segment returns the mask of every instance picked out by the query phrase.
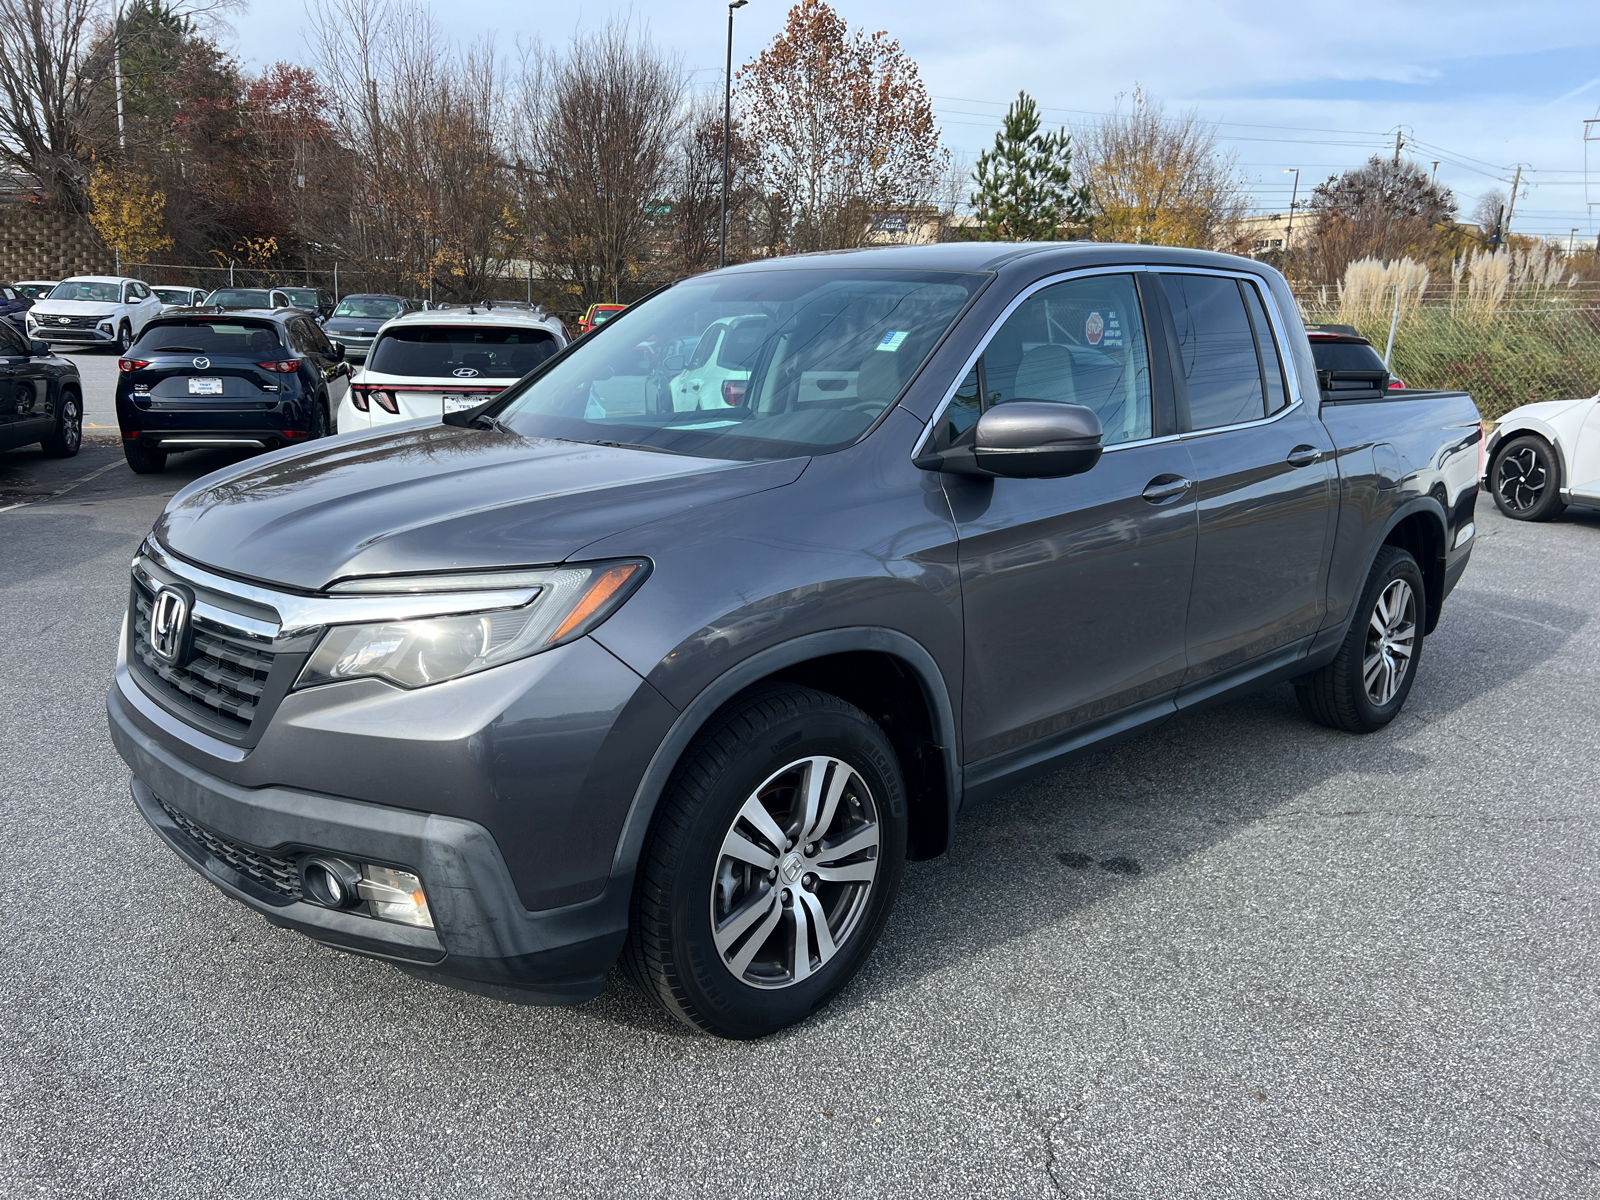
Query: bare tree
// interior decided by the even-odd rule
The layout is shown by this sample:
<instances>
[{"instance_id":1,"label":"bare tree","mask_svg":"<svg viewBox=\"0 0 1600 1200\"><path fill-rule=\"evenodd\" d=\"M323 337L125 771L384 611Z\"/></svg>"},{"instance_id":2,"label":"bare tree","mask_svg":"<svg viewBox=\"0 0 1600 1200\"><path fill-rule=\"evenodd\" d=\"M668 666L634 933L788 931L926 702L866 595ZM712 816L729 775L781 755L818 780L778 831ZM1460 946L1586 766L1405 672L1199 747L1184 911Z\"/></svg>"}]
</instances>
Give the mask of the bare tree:
<instances>
[{"instance_id":1,"label":"bare tree","mask_svg":"<svg viewBox=\"0 0 1600 1200\"><path fill-rule=\"evenodd\" d=\"M446 39L428 10L414 0L313 0L309 10L322 78L341 137L359 159L351 199L351 240L345 250L362 261L370 276L399 289L436 288L452 298L477 299L502 271L510 255L512 193L499 62L487 45L461 50Z\"/></svg>"},{"instance_id":2,"label":"bare tree","mask_svg":"<svg viewBox=\"0 0 1600 1200\"><path fill-rule=\"evenodd\" d=\"M1437 184L1414 162L1374 156L1364 165L1329 178L1314 189L1308 203L1313 228L1305 252L1312 278L1324 283L1343 279L1350 263L1371 257L1384 261L1404 255L1425 261L1441 248L1439 227L1452 220L1457 206L1450 189Z\"/></svg>"},{"instance_id":3,"label":"bare tree","mask_svg":"<svg viewBox=\"0 0 1600 1200\"><path fill-rule=\"evenodd\" d=\"M683 274L694 274L717 267L720 235L723 152L723 117L721 105L708 98L692 104L674 155L668 187L671 209L667 226L675 270ZM752 232L760 200L759 167L754 148L736 118L729 136L728 261L744 261L753 255Z\"/></svg>"},{"instance_id":4,"label":"bare tree","mask_svg":"<svg viewBox=\"0 0 1600 1200\"><path fill-rule=\"evenodd\" d=\"M1495 230L1501 225L1508 203L1507 193L1498 189L1492 189L1481 196L1473 211L1471 219L1485 239L1492 237Z\"/></svg>"},{"instance_id":5,"label":"bare tree","mask_svg":"<svg viewBox=\"0 0 1600 1200\"><path fill-rule=\"evenodd\" d=\"M1235 156L1218 148L1215 128L1190 111L1169 119L1161 105L1136 88L1126 108L1120 97L1114 110L1082 132L1080 150L1091 190L1093 231L1097 240L1223 249L1231 247L1248 206L1247 192L1237 169Z\"/></svg>"},{"instance_id":6,"label":"bare tree","mask_svg":"<svg viewBox=\"0 0 1600 1200\"><path fill-rule=\"evenodd\" d=\"M533 255L549 279L566 288L584 304L621 296L623 279L636 270L647 255L654 209L661 205L670 180L674 147L684 120L685 74L679 61L658 51L645 35L635 35L629 24L613 22L597 33L575 36L563 56L535 50L525 68L521 128L516 152Z\"/></svg>"},{"instance_id":7,"label":"bare tree","mask_svg":"<svg viewBox=\"0 0 1600 1200\"><path fill-rule=\"evenodd\" d=\"M773 249L816 250L859 245L868 236L873 212L925 206L949 162L917 66L885 32L854 31L825 0L800 0L790 11L787 26L757 58L738 72L740 103L759 153L773 221Z\"/></svg>"}]
</instances>

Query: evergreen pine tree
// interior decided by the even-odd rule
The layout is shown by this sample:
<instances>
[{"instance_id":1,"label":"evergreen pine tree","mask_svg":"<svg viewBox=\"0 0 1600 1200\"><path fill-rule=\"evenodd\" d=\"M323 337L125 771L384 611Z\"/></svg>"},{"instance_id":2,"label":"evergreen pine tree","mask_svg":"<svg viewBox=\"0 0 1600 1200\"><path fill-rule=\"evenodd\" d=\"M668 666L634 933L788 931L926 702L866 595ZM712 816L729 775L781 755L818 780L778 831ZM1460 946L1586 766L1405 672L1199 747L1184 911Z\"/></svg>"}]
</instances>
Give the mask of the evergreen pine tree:
<instances>
[{"instance_id":1,"label":"evergreen pine tree","mask_svg":"<svg viewBox=\"0 0 1600 1200\"><path fill-rule=\"evenodd\" d=\"M977 189L970 197L981 225L982 240L1051 240L1063 224L1087 221L1091 196L1088 185L1073 185L1071 138L1064 127L1054 133L1041 133L1041 120L1036 102L1023 90L1007 112L1001 131L996 136L993 150L981 153L973 177Z\"/></svg>"}]
</instances>

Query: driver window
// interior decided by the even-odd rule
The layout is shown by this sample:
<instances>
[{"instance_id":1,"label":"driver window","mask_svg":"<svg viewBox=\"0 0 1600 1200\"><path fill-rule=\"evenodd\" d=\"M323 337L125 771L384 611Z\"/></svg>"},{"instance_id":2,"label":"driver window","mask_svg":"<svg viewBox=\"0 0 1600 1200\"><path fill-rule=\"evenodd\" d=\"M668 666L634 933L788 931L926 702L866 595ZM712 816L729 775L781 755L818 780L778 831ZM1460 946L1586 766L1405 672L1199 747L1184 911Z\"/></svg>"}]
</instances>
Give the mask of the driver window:
<instances>
[{"instance_id":1,"label":"driver window","mask_svg":"<svg viewBox=\"0 0 1600 1200\"><path fill-rule=\"evenodd\" d=\"M1149 359L1142 312L1132 275L1100 275L1071 280L1042 289L1023 302L992 337L975 369L983 381L965 380L946 414L946 437L958 437L977 420L979 391L982 409L1017 400L1080 404L1096 412L1104 431L1104 445L1151 438L1153 425Z\"/></svg>"}]
</instances>

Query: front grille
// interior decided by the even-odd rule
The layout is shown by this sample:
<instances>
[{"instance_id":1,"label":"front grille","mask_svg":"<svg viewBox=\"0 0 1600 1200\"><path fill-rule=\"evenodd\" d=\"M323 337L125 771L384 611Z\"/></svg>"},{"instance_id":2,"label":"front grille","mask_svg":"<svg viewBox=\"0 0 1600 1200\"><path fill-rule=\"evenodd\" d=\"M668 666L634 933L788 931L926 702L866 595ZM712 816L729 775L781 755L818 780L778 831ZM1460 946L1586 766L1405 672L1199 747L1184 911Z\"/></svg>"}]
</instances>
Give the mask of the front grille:
<instances>
[{"instance_id":1,"label":"front grille","mask_svg":"<svg viewBox=\"0 0 1600 1200\"><path fill-rule=\"evenodd\" d=\"M302 898L298 867L292 861L267 854L250 848L205 828L157 797L157 802L169 819L190 839L223 864L272 892L289 900L297 901Z\"/></svg>"},{"instance_id":2,"label":"front grille","mask_svg":"<svg viewBox=\"0 0 1600 1200\"><path fill-rule=\"evenodd\" d=\"M60 316L47 315L36 318L37 327L49 329L94 329L102 322L110 319L102 316L68 316L64 324Z\"/></svg>"},{"instance_id":3,"label":"front grille","mask_svg":"<svg viewBox=\"0 0 1600 1200\"><path fill-rule=\"evenodd\" d=\"M238 734L248 732L258 713L276 655L258 643L214 629L194 628L189 658L178 665L165 662L149 644L149 626L153 596L145 586L136 580L133 593L133 623L129 661L136 663L145 679L164 691L166 698Z\"/></svg>"}]
</instances>

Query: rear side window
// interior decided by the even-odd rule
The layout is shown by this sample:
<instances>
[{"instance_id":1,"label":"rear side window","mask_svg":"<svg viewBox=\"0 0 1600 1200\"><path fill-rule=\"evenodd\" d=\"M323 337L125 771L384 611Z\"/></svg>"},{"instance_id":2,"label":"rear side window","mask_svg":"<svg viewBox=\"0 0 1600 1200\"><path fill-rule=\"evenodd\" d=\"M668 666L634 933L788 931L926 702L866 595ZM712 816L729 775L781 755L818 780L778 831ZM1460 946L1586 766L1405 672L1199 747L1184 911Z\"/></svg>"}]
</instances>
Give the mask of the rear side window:
<instances>
[{"instance_id":1,"label":"rear side window","mask_svg":"<svg viewBox=\"0 0 1600 1200\"><path fill-rule=\"evenodd\" d=\"M8 322L0 321L0 354L15 356L29 354L29 349L23 339Z\"/></svg>"},{"instance_id":2,"label":"rear side window","mask_svg":"<svg viewBox=\"0 0 1600 1200\"><path fill-rule=\"evenodd\" d=\"M190 320L179 322L160 322L147 327L129 352L129 357L152 356L166 354L196 354L253 358L281 353L284 349L278 329L273 323L230 320Z\"/></svg>"},{"instance_id":3,"label":"rear side window","mask_svg":"<svg viewBox=\"0 0 1600 1200\"><path fill-rule=\"evenodd\" d=\"M558 348L555 338L544 329L441 325L393 328L383 335L374 347L367 367L373 372L408 377L520 378L554 354Z\"/></svg>"},{"instance_id":4,"label":"rear side window","mask_svg":"<svg viewBox=\"0 0 1600 1200\"><path fill-rule=\"evenodd\" d=\"M1186 381L1191 428L1196 430L1228 426L1262 418L1266 413L1261 364L1240 284L1233 278L1184 274L1162 274L1161 279L1172 311L1180 356L1180 370Z\"/></svg>"},{"instance_id":5,"label":"rear side window","mask_svg":"<svg viewBox=\"0 0 1600 1200\"><path fill-rule=\"evenodd\" d=\"M1269 415L1279 411L1288 404L1288 391L1282 362L1269 319L1259 293L1253 285L1241 282L1241 289L1245 297L1254 333L1267 400L1266 408Z\"/></svg>"}]
</instances>

